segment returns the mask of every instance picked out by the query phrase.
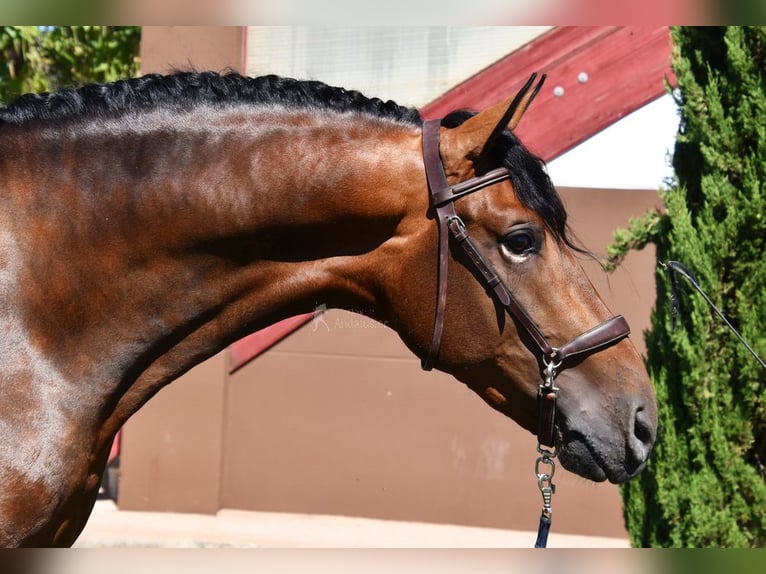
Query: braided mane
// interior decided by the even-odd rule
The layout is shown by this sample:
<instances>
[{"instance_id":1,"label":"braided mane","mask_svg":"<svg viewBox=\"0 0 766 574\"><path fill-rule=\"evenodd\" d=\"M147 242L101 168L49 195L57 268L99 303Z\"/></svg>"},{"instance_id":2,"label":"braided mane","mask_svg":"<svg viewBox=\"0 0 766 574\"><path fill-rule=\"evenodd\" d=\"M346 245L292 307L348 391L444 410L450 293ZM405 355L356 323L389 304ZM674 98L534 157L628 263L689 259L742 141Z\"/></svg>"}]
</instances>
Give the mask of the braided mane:
<instances>
[{"instance_id":1,"label":"braided mane","mask_svg":"<svg viewBox=\"0 0 766 574\"><path fill-rule=\"evenodd\" d=\"M13 124L79 118L115 117L130 112L161 109L184 110L200 105L220 105L224 106L270 104L279 104L289 107L329 110L341 113L356 112L407 123L420 124L420 116L417 110L376 98L369 98L356 91L332 86L316 81L300 81L273 75L249 77L234 73L219 74L212 72L181 72L169 75L150 74L140 77L102 84L90 84L77 88L66 88L50 93L24 95L4 107L0 107L0 124Z\"/></svg>"}]
</instances>

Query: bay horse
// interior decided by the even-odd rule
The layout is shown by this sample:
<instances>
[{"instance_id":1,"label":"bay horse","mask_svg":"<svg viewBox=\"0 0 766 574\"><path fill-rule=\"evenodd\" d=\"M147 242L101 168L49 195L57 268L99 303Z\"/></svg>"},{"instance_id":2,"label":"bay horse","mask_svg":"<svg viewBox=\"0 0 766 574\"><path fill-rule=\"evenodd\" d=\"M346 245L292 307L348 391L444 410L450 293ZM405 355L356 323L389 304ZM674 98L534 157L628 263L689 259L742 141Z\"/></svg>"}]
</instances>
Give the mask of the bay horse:
<instances>
[{"instance_id":1,"label":"bay horse","mask_svg":"<svg viewBox=\"0 0 766 574\"><path fill-rule=\"evenodd\" d=\"M540 161L512 133L536 91L526 86L516 96L480 112L461 112L424 124L417 110L318 82L206 72L178 72L23 96L0 110L0 544L7 546L63 546L73 544L92 510L113 437L126 420L166 384L246 334L318 306L370 310L370 316L392 327L423 364L450 373L494 407L556 449L565 468L594 481L624 482L644 468L657 427L656 403L648 377L621 316L614 319L584 274L566 224L566 212Z\"/></svg>"}]
</instances>

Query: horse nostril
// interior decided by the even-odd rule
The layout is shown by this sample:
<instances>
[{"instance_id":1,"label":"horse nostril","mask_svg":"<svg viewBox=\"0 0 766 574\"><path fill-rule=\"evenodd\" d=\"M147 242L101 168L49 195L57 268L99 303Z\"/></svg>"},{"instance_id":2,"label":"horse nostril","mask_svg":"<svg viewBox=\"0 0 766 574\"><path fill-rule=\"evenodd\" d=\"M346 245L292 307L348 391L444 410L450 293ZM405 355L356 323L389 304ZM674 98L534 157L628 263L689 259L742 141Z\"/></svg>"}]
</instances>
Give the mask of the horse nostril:
<instances>
[{"instance_id":1,"label":"horse nostril","mask_svg":"<svg viewBox=\"0 0 766 574\"><path fill-rule=\"evenodd\" d=\"M636 412L634 422L634 435L641 443L650 447L653 445L654 439L654 430L648 416L643 408L644 407L639 407Z\"/></svg>"},{"instance_id":2,"label":"horse nostril","mask_svg":"<svg viewBox=\"0 0 766 574\"><path fill-rule=\"evenodd\" d=\"M631 435L628 439L627 450L627 457L631 468L635 473L641 468L648 458L655 440L655 428L651 416L643 407L639 406L634 413L633 431Z\"/></svg>"}]
</instances>

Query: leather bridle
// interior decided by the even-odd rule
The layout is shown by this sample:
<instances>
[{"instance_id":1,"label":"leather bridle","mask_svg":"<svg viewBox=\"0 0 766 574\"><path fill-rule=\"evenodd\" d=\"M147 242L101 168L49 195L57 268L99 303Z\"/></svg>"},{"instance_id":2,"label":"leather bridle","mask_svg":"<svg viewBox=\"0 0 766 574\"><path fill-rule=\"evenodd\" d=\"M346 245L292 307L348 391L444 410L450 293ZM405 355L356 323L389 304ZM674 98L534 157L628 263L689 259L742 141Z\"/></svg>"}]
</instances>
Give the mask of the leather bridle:
<instances>
[{"instance_id":1,"label":"leather bridle","mask_svg":"<svg viewBox=\"0 0 766 574\"><path fill-rule=\"evenodd\" d=\"M447 181L439 150L441 120L428 120L423 123L423 149L425 169L430 195L430 207L438 225L438 267L436 304L433 335L429 351L422 363L423 369L429 370L433 368L438 357L443 329L446 303L450 239L463 251L480 282L488 292L529 335L536 345L543 368L541 373L543 381L538 390L538 442L543 445L556 449L554 440L557 388L554 381L568 359L602 350L628 336L630 329L625 319L620 315L611 318L558 347L552 345L525 310L516 300L472 239L464 223L455 210L454 202L460 198L510 178L508 169L501 167L453 185Z\"/></svg>"}]
</instances>

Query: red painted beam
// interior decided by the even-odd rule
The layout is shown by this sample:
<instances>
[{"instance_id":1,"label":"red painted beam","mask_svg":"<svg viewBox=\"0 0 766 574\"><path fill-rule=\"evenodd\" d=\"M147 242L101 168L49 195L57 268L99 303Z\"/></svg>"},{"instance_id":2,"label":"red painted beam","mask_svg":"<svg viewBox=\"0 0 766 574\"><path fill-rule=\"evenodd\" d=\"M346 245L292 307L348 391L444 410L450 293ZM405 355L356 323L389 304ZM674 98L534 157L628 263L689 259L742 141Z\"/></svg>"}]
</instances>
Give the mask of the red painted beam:
<instances>
[{"instance_id":1,"label":"red painted beam","mask_svg":"<svg viewBox=\"0 0 766 574\"><path fill-rule=\"evenodd\" d=\"M560 27L552 30L461 83L423 108L421 112L424 118L442 117L451 111L463 108L482 109L514 94L532 72L548 73L548 80L517 130L518 135L534 153L549 161L631 112L665 93L665 80L675 85L675 78L670 68L671 44L668 27L641 28L631 27ZM234 372L312 319L314 314L310 313L288 319L261 330L231 345L230 372ZM583 84L577 79L580 72L585 72L589 78ZM553 95L557 86L563 88L563 96Z\"/></svg>"},{"instance_id":2,"label":"red painted beam","mask_svg":"<svg viewBox=\"0 0 766 574\"><path fill-rule=\"evenodd\" d=\"M117 433L113 441L107 461L107 465L111 464L120 454L121 448L121 430L117 432Z\"/></svg>"},{"instance_id":3,"label":"red painted beam","mask_svg":"<svg viewBox=\"0 0 766 574\"><path fill-rule=\"evenodd\" d=\"M533 71L549 74L546 83L517 130L518 135L532 151L548 162L621 118L665 93L667 80L673 86L676 79L670 67L671 43L668 27L641 28L633 27L563 27L554 29L473 76L423 108L422 113L427 118L440 117L458 108L483 109L514 94ZM583 84L578 78L581 73L587 74L587 80ZM563 90L563 95L553 95L557 87Z\"/></svg>"},{"instance_id":4,"label":"red painted beam","mask_svg":"<svg viewBox=\"0 0 766 574\"><path fill-rule=\"evenodd\" d=\"M482 109L507 98L523 84L532 72L547 72L558 62L569 58L572 52L578 52L582 47L593 43L615 31L618 27L559 27L551 30L501 59L454 87L420 110L425 119L441 117L456 109Z\"/></svg>"},{"instance_id":5,"label":"red painted beam","mask_svg":"<svg viewBox=\"0 0 766 574\"><path fill-rule=\"evenodd\" d=\"M233 373L270 348L315 317L316 313L309 313L288 318L258 331L236 342L230 346L230 358L229 373Z\"/></svg>"}]
</instances>

